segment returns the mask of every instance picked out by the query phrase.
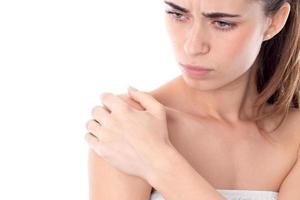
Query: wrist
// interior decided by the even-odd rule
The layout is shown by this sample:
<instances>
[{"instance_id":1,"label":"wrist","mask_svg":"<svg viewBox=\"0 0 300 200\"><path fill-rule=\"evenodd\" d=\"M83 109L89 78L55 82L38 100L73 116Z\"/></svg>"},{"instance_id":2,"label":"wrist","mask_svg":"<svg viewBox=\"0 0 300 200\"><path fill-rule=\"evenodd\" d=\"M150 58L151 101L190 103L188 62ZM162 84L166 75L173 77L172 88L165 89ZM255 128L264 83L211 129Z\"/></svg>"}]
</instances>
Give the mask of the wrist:
<instances>
[{"instance_id":1,"label":"wrist","mask_svg":"<svg viewBox=\"0 0 300 200\"><path fill-rule=\"evenodd\" d=\"M181 162L183 158L173 145L167 145L169 146L165 146L161 152L154 161L153 163L152 171L148 176L147 181L148 179L149 184L156 188L160 185L164 178L164 177L172 174L172 169Z\"/></svg>"}]
</instances>

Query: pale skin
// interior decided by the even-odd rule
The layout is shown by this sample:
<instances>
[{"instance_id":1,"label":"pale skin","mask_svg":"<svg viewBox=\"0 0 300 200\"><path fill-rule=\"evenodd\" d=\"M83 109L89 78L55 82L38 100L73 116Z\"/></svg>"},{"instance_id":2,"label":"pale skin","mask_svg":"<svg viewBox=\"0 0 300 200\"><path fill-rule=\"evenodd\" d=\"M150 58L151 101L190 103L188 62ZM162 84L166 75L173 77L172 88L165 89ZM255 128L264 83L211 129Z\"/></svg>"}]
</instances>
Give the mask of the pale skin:
<instances>
[{"instance_id":1,"label":"pale skin","mask_svg":"<svg viewBox=\"0 0 300 200\"><path fill-rule=\"evenodd\" d=\"M188 96L189 104L194 105L204 105L205 110L195 109L195 115L204 115L220 121L224 121L234 124L243 119L243 113L250 108L252 108L252 103L257 95L254 86L250 71L255 67L255 59L259 51L260 45L263 41L269 39L280 31L287 18L289 10L289 6L285 5L279 14L282 14L271 19L264 16L262 10L262 6L256 3L247 3L251 1L245 0L208 1L190 0L185 1L175 0L170 1L189 10L190 14L185 14L181 17L182 21L181 23L166 14L166 23L172 43L174 47L176 58L179 63L188 63L196 65L202 65L215 70L204 79L192 79L183 73L185 96ZM201 16L201 12L213 12L215 11L241 15L241 17L235 18L207 19ZM227 25L217 24L217 20L238 24L231 31ZM226 31L220 31L221 27ZM270 26L271 20L274 21Z\"/></svg>"},{"instance_id":2,"label":"pale skin","mask_svg":"<svg viewBox=\"0 0 300 200\"><path fill-rule=\"evenodd\" d=\"M215 70L205 78L196 80L182 73L182 77L168 85L168 90L174 91L176 98L159 101L188 113L196 118L204 118L222 126L238 127L247 120L247 116L251 114L251 107L256 95L254 88L253 74L250 70L257 67L255 60L262 42L273 37L283 28L290 10L289 4L284 4L277 14L269 18L264 16L259 4L251 3L247 0L205 0L201 1L191 0L172 0L172 2L191 11L181 17L183 21L176 21L170 15L166 15L166 23L173 46L177 61L183 63L206 66ZM98 105L93 111L93 118L99 122L106 120L107 127L92 120L87 123L87 129L103 141L97 141L95 137L87 134L87 140L91 148L117 169L125 173L141 177L158 190L167 200L192 199L224 199L184 158L177 150L177 146L172 144L167 127L167 119L168 109L154 99L149 94L140 92L134 94L129 92L129 97L140 103L145 110L139 113L136 107L124 103L119 96L109 94L102 103L106 105L106 109ZM280 189L279 200L299 199L300 195L295 186L300 184L300 168L298 163ZM235 28L229 31L220 31L214 21L201 16L201 12L222 12L242 15L235 19L220 18L219 21L230 21L238 24ZM118 154L113 150L121 150ZM114 108L116 114L110 111ZM98 196L92 196L93 200Z\"/></svg>"}]
</instances>

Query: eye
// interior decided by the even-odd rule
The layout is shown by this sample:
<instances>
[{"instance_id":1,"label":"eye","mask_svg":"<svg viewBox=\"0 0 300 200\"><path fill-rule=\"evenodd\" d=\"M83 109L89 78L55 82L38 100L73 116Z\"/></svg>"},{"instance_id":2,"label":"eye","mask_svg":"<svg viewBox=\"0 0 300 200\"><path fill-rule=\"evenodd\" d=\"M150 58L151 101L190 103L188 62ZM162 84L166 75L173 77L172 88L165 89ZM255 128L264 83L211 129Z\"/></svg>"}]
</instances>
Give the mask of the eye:
<instances>
[{"instance_id":1,"label":"eye","mask_svg":"<svg viewBox=\"0 0 300 200\"><path fill-rule=\"evenodd\" d=\"M173 11L165 11L168 15L172 15L170 16L176 20L176 21L180 21L180 22L184 21L184 15L180 13Z\"/></svg>"},{"instance_id":2,"label":"eye","mask_svg":"<svg viewBox=\"0 0 300 200\"><path fill-rule=\"evenodd\" d=\"M212 23L216 23L218 24L217 26L219 30L224 31L228 31L233 29L234 27L235 29L236 24L234 23L222 21L215 21ZM170 11L166 10L165 12L169 15L176 21L180 22L184 22L185 19L186 21L186 17L182 14L178 12L174 11Z\"/></svg>"},{"instance_id":3,"label":"eye","mask_svg":"<svg viewBox=\"0 0 300 200\"><path fill-rule=\"evenodd\" d=\"M218 29L226 31L229 30L233 29L236 25L237 24L223 21L214 21L213 23L219 24L218 25Z\"/></svg>"}]
</instances>

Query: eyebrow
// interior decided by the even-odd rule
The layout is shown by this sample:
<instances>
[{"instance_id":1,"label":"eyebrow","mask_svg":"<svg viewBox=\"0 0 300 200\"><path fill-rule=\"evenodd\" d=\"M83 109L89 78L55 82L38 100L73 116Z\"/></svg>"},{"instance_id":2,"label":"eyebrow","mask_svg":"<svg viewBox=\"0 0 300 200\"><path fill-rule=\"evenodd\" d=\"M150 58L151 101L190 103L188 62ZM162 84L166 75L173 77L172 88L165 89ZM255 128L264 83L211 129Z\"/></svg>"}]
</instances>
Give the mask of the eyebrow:
<instances>
[{"instance_id":1,"label":"eyebrow","mask_svg":"<svg viewBox=\"0 0 300 200\"><path fill-rule=\"evenodd\" d=\"M224 13L218 12L211 12L209 13L202 13L202 15L208 18L212 18L213 19L217 18L230 17L241 17L241 15L235 14ZM164 1L165 3L175 9L180 11L184 13L189 13L190 11L185 8L182 7L173 3L168 1Z\"/></svg>"}]
</instances>

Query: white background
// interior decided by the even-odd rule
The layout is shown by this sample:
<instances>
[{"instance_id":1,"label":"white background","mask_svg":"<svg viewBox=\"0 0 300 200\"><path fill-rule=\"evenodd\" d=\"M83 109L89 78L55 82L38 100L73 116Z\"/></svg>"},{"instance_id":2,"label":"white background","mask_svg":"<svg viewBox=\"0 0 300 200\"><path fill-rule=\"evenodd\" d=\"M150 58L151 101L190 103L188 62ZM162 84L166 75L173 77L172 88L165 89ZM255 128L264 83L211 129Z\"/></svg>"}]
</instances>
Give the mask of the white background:
<instances>
[{"instance_id":1,"label":"white background","mask_svg":"<svg viewBox=\"0 0 300 200\"><path fill-rule=\"evenodd\" d=\"M103 92L112 92L117 94L126 93L129 85L145 91L152 90L178 75L180 71L176 64L172 49L166 30L164 19L164 8L163 1L137 0L122 1L62 0L1 0L0 5L0 158L0 200L18 200L22 199L39 200L53 200L88 199L88 181L87 160L88 146L84 139L86 131L85 124L91 117L91 109L100 103L99 95Z\"/></svg>"}]
</instances>

